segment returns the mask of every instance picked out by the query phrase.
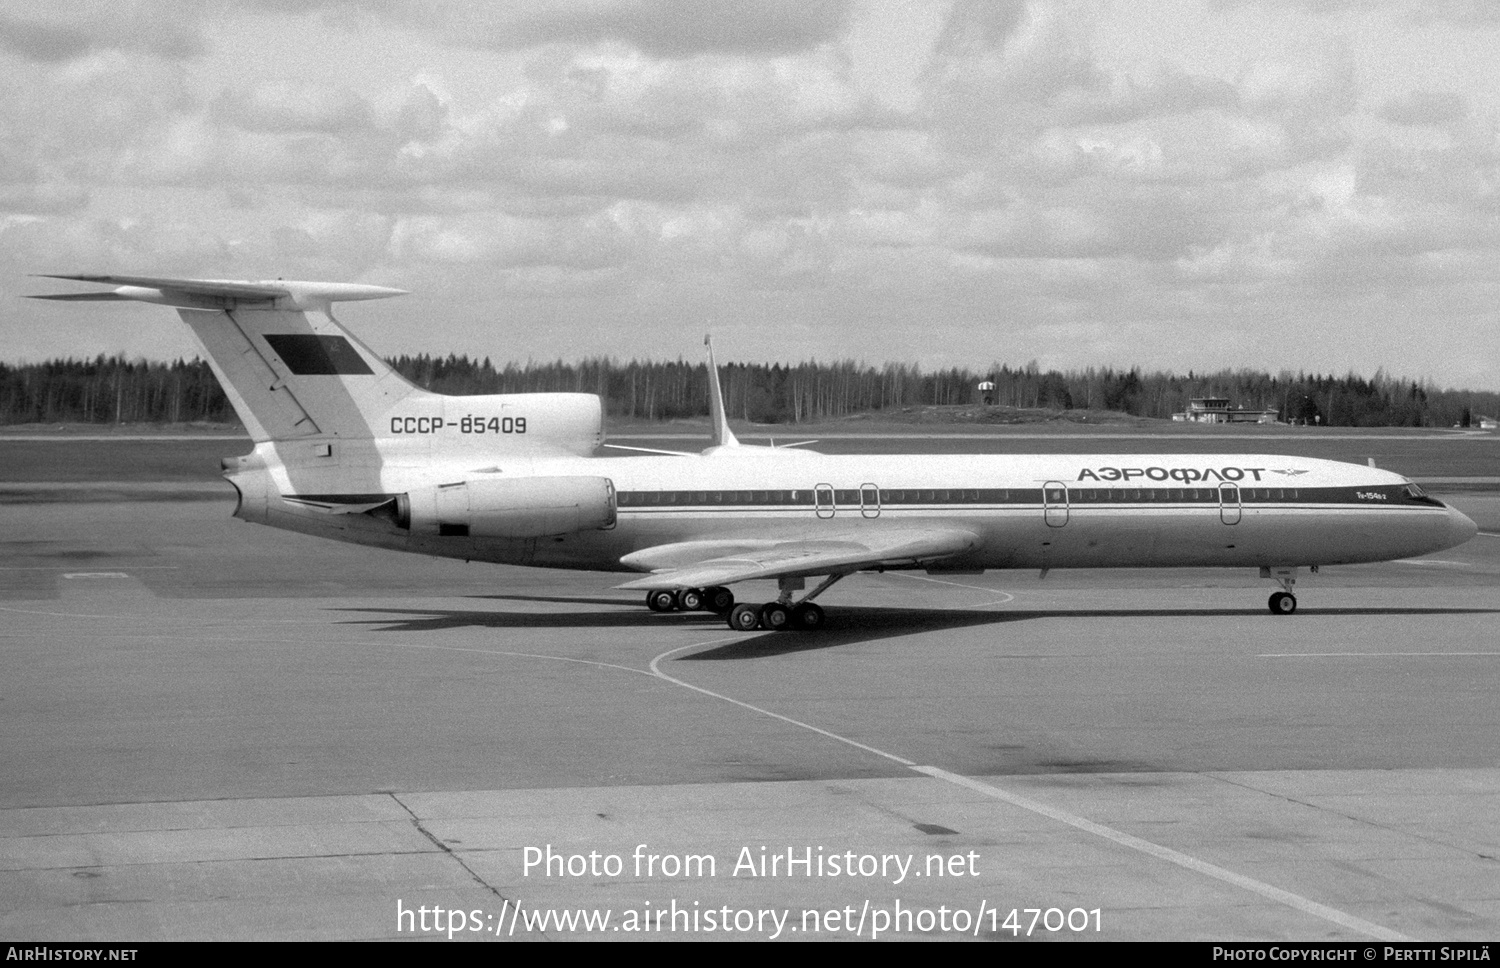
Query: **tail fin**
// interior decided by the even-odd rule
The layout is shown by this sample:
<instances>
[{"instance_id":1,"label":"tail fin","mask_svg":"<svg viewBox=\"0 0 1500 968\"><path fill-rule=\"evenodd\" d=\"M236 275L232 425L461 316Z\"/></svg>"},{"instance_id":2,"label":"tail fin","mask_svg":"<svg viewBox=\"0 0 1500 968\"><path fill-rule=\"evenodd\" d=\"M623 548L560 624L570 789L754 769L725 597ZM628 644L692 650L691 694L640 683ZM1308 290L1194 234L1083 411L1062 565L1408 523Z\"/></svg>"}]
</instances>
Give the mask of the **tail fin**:
<instances>
[{"instance_id":1,"label":"tail fin","mask_svg":"<svg viewBox=\"0 0 1500 968\"><path fill-rule=\"evenodd\" d=\"M200 342L215 373L252 438L258 442L316 436L364 439L378 436L394 406L414 395L430 396L401 377L332 317L332 302L381 298L404 294L402 290L363 285L282 281L244 282L112 276L67 275L55 278L117 285L112 292L33 297L66 300L111 299L150 302L176 307Z\"/></svg>"}]
</instances>

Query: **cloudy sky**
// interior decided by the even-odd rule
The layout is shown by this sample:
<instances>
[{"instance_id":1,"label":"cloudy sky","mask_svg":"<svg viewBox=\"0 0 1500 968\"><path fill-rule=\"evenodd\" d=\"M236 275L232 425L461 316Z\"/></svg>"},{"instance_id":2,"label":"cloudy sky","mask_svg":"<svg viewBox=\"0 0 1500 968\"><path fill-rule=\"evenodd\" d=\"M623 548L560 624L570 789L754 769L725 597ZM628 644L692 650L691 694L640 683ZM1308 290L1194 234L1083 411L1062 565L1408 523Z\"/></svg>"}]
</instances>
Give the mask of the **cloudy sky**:
<instances>
[{"instance_id":1,"label":"cloudy sky","mask_svg":"<svg viewBox=\"0 0 1500 968\"><path fill-rule=\"evenodd\" d=\"M1442 385L1500 390L1500 5L1489 0L498 0L274 0L206 5L196 0L0 1L0 360L114 352L160 357L194 352L174 313L157 307L29 302L21 294L64 290L27 274L57 272L362 281L412 290L403 299L346 306L341 316L381 352L464 352L499 359L696 356L707 330L726 359L907 361L932 366L1038 361L1043 367L1284 368L1428 378Z\"/></svg>"}]
</instances>

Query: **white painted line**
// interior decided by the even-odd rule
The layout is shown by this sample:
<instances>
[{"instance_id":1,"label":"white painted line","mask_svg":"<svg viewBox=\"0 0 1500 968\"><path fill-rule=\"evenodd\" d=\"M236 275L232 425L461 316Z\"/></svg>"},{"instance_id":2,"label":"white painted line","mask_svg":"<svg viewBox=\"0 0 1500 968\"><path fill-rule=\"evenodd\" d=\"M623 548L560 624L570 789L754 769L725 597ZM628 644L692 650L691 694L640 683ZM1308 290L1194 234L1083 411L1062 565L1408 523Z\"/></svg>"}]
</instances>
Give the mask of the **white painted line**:
<instances>
[{"instance_id":1,"label":"white painted line","mask_svg":"<svg viewBox=\"0 0 1500 968\"><path fill-rule=\"evenodd\" d=\"M1327 652L1325 653L1282 653L1256 654L1260 658L1300 658L1323 657L1370 657L1374 658L1397 657L1500 657L1500 652Z\"/></svg>"},{"instance_id":2,"label":"white painted line","mask_svg":"<svg viewBox=\"0 0 1500 968\"><path fill-rule=\"evenodd\" d=\"M694 691L776 719L901 764L921 774L973 790L1192 871L1230 884L1357 932L1385 941L1404 942L1415 939L1301 896L1047 805L1003 790L998 787L935 767L918 765L914 762L803 722L683 681L662 673L658 665L664 658L700 646L684 646L659 654L650 664L652 673L665 680ZM700 645L709 646L741 638L717 640Z\"/></svg>"},{"instance_id":3,"label":"white painted line","mask_svg":"<svg viewBox=\"0 0 1500 968\"><path fill-rule=\"evenodd\" d=\"M633 674L651 676L649 672L636 668L594 660L579 659L571 657L463 647L430 645L398 642L357 642L352 644L407 649L452 652L497 656L527 658L591 666L625 672Z\"/></svg>"},{"instance_id":4,"label":"white painted line","mask_svg":"<svg viewBox=\"0 0 1500 968\"><path fill-rule=\"evenodd\" d=\"M669 656L686 650L731 642L745 642L743 635L736 637L681 647L667 651L655 657L650 664L651 673L664 680L682 687L784 722L912 768L916 768L915 762L858 742L812 725L692 684L660 672L659 663Z\"/></svg>"},{"instance_id":5,"label":"white painted line","mask_svg":"<svg viewBox=\"0 0 1500 968\"><path fill-rule=\"evenodd\" d=\"M113 619L121 617L110 613L60 613L49 611L16 608L7 606L0 606L0 612L66 618L77 618L93 620L102 619Z\"/></svg>"},{"instance_id":6,"label":"white painted line","mask_svg":"<svg viewBox=\"0 0 1500 968\"><path fill-rule=\"evenodd\" d=\"M923 581L1003 596L1002 598L976 604L970 607L977 608L1009 603L1015 600L1015 594L985 587L939 579L921 575L912 575L901 572L884 573L884 577Z\"/></svg>"},{"instance_id":7,"label":"white painted line","mask_svg":"<svg viewBox=\"0 0 1500 968\"><path fill-rule=\"evenodd\" d=\"M64 571L73 566L0 566L0 571ZM180 566L141 566L131 565L132 571L147 570L180 570Z\"/></svg>"},{"instance_id":8,"label":"white painted line","mask_svg":"<svg viewBox=\"0 0 1500 968\"><path fill-rule=\"evenodd\" d=\"M224 628L237 629L245 626L238 620L214 622L197 619L186 619L172 624L169 620L153 614L129 614L116 612L98 613L62 613L51 611L0 606L0 612L51 617L86 619L91 621L108 620L115 622L132 621L150 621L157 631L110 637L153 638L166 638L158 629L165 627L190 629L197 633L192 637L201 639L205 632ZM255 617L255 625L310 626L326 627L326 620L321 618L300 620L275 620ZM24 635L56 634L27 631Z\"/></svg>"},{"instance_id":9,"label":"white painted line","mask_svg":"<svg viewBox=\"0 0 1500 968\"><path fill-rule=\"evenodd\" d=\"M1173 850L974 779L929 766L915 766L916 771L969 789L1109 840L1123 846L1235 886L1376 939L1395 942L1409 942L1415 939L1309 899Z\"/></svg>"}]
</instances>

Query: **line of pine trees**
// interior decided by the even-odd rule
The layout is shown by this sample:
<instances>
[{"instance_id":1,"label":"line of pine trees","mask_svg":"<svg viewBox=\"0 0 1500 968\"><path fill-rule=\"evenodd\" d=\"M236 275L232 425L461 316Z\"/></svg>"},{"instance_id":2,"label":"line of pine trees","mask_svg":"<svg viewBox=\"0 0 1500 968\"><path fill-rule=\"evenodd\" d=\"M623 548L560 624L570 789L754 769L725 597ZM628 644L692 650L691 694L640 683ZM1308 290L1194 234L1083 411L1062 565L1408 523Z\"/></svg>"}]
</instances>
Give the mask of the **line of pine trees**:
<instances>
[{"instance_id":1,"label":"line of pine trees","mask_svg":"<svg viewBox=\"0 0 1500 968\"><path fill-rule=\"evenodd\" d=\"M1372 379L1240 370L1184 375L1094 368L1063 372L998 364L984 372L956 368L927 372L913 365L888 363L880 368L847 361L829 364L730 364L720 367L728 414L758 423L806 423L867 412L927 405L980 404L979 381L994 381L990 395L996 405L1021 408L1110 411L1163 419L1184 410L1192 397L1221 397L1247 409L1277 409L1281 419L1330 426L1467 426L1481 415L1500 414L1500 393L1437 389L1433 384L1394 379L1379 371ZM0 423L131 423L236 422L233 411L207 364L199 359L166 363L100 356L92 360L58 360L37 364L0 364ZM703 363L609 360L494 365L488 358L420 355L398 357L387 361L412 383L443 394L468 394L571 391L600 394L610 415L651 420L703 416L708 410L708 373Z\"/></svg>"}]
</instances>

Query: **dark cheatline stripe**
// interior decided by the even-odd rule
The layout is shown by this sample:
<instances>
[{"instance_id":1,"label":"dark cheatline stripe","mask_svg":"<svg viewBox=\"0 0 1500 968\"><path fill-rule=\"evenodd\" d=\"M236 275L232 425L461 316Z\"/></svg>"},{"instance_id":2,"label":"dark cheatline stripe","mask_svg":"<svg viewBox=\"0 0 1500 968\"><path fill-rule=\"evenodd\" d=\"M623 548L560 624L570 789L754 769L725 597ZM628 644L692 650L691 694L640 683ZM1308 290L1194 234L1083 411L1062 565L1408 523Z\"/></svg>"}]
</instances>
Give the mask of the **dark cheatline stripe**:
<instances>
[{"instance_id":1,"label":"dark cheatline stripe","mask_svg":"<svg viewBox=\"0 0 1500 968\"><path fill-rule=\"evenodd\" d=\"M1193 488L1145 487L1113 488L1085 487L1049 488L1044 500L1042 488L978 489L880 488L879 507L921 509L970 506L1036 506L1044 503L1075 508L1163 506L1212 508L1226 503L1260 507L1297 506L1380 508L1443 507L1439 501L1409 493L1404 485L1384 485L1373 487L1288 488L1284 487ZM815 501L815 487L792 490L683 490L621 491L618 496L619 507L627 509L733 507L783 508L835 507L849 509L876 505L859 489L835 489L831 503L825 495Z\"/></svg>"},{"instance_id":2,"label":"dark cheatline stripe","mask_svg":"<svg viewBox=\"0 0 1500 968\"><path fill-rule=\"evenodd\" d=\"M263 337L294 375L372 375L373 371L344 337L300 334L269 334Z\"/></svg>"}]
</instances>

